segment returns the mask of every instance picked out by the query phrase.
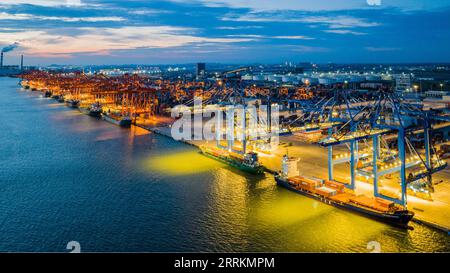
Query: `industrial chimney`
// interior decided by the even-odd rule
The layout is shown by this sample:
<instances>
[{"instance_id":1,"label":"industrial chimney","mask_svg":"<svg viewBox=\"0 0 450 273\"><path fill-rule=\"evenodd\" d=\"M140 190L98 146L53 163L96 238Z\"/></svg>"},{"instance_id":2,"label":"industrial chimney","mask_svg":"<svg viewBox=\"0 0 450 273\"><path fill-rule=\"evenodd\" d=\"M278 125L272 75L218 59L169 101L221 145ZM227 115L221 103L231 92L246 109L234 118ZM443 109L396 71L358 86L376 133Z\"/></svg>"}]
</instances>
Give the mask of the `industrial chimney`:
<instances>
[{"instance_id":1,"label":"industrial chimney","mask_svg":"<svg viewBox=\"0 0 450 273\"><path fill-rule=\"evenodd\" d=\"M4 54L2 50L0 60L0 70L4 69L3 68L3 62Z\"/></svg>"},{"instance_id":2,"label":"industrial chimney","mask_svg":"<svg viewBox=\"0 0 450 273\"><path fill-rule=\"evenodd\" d=\"M21 61L20 66L20 70L23 70L23 57L25 56L21 55Z\"/></svg>"}]
</instances>

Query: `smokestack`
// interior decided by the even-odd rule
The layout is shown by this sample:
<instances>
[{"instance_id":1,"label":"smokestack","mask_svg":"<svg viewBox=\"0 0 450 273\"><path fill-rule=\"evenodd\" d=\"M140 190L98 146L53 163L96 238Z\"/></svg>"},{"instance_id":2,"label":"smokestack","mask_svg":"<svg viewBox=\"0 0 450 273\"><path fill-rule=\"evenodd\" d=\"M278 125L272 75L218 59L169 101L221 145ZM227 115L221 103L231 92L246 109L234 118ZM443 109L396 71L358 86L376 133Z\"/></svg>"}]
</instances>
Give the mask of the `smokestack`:
<instances>
[{"instance_id":1,"label":"smokestack","mask_svg":"<svg viewBox=\"0 0 450 273\"><path fill-rule=\"evenodd\" d=\"M3 63L4 53L8 52L13 50L19 46L19 44L20 43L16 42L12 44L2 48L1 50L0 65L0 69L4 68L3 67Z\"/></svg>"},{"instance_id":2,"label":"smokestack","mask_svg":"<svg viewBox=\"0 0 450 273\"><path fill-rule=\"evenodd\" d=\"M21 61L20 66L20 70L23 70L23 57L25 56L21 55Z\"/></svg>"}]
</instances>

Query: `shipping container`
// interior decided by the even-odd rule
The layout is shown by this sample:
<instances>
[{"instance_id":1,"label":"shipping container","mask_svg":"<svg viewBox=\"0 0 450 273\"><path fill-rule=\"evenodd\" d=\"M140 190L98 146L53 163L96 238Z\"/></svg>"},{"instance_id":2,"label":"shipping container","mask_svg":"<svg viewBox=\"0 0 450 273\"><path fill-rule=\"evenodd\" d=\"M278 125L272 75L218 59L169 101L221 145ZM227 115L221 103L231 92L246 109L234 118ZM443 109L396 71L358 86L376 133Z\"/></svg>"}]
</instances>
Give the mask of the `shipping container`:
<instances>
[{"instance_id":1,"label":"shipping container","mask_svg":"<svg viewBox=\"0 0 450 273\"><path fill-rule=\"evenodd\" d=\"M327 197L335 196L337 193L338 192L334 189L329 188L325 187L318 187L320 188L316 188L316 193L322 196Z\"/></svg>"},{"instance_id":2,"label":"shipping container","mask_svg":"<svg viewBox=\"0 0 450 273\"><path fill-rule=\"evenodd\" d=\"M382 207L389 208L393 208L395 206L394 202L380 198L377 197L376 200L377 204Z\"/></svg>"},{"instance_id":3,"label":"shipping container","mask_svg":"<svg viewBox=\"0 0 450 273\"><path fill-rule=\"evenodd\" d=\"M325 181L325 185L330 188L332 188L338 191L339 192L343 192L345 188L345 185L341 183L333 181Z\"/></svg>"}]
</instances>

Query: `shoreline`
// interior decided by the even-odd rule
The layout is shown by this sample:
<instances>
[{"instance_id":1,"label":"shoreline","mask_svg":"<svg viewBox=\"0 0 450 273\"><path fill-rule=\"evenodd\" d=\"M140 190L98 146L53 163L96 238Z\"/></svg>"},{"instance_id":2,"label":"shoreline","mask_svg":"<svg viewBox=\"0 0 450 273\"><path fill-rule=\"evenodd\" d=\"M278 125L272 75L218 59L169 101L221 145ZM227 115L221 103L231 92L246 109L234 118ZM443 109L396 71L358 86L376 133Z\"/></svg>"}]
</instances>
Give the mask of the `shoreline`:
<instances>
[{"instance_id":1,"label":"shoreline","mask_svg":"<svg viewBox=\"0 0 450 273\"><path fill-rule=\"evenodd\" d=\"M143 129L165 137L170 138L175 141L183 143L194 147L199 149L200 144L195 141L183 140L175 140L171 135L170 131L170 127L166 126L161 127L156 125L154 126L150 126L143 124L133 124L132 126L139 127ZM446 224L437 223L433 221L425 219L426 218L415 215L411 221L415 223L420 224L439 231L444 232L450 235L450 227L444 225ZM274 175L277 171L268 167L261 162L263 164L265 171L270 174ZM119 126L118 125L104 119L101 119L106 122ZM40 89L35 91L42 92ZM79 112L89 115L82 111Z\"/></svg>"}]
</instances>

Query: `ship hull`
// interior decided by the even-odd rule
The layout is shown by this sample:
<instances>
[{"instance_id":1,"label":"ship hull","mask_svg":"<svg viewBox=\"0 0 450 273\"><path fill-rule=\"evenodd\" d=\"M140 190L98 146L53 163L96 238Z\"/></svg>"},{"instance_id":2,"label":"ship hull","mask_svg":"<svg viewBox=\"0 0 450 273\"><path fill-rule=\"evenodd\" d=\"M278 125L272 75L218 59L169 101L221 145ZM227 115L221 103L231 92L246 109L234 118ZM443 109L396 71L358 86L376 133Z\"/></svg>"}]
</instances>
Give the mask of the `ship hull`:
<instances>
[{"instance_id":1,"label":"ship hull","mask_svg":"<svg viewBox=\"0 0 450 273\"><path fill-rule=\"evenodd\" d=\"M102 113L101 111L95 111L89 110L89 111L88 115L93 117L100 118Z\"/></svg>"},{"instance_id":2,"label":"ship hull","mask_svg":"<svg viewBox=\"0 0 450 273\"><path fill-rule=\"evenodd\" d=\"M122 119L121 121L120 119L119 126L126 128L130 128L132 124L132 121L130 120Z\"/></svg>"},{"instance_id":3,"label":"ship hull","mask_svg":"<svg viewBox=\"0 0 450 273\"><path fill-rule=\"evenodd\" d=\"M258 175L264 174L264 170L263 167L253 167L247 166L226 158L217 156L214 155L205 151L201 150L201 153L206 156L212 159L214 159L228 165L245 172L253 174Z\"/></svg>"},{"instance_id":4,"label":"ship hull","mask_svg":"<svg viewBox=\"0 0 450 273\"><path fill-rule=\"evenodd\" d=\"M79 107L79 103L78 102L70 101L66 101L68 107L73 108L77 108Z\"/></svg>"},{"instance_id":5,"label":"ship hull","mask_svg":"<svg viewBox=\"0 0 450 273\"><path fill-rule=\"evenodd\" d=\"M339 208L379 221L398 227L408 229L412 229L408 225L414 215L414 213L407 211L402 212L398 213L387 213L377 212L360 207L345 203L338 202L322 196L302 190L297 189L292 186L284 179L278 176L275 176L275 179L278 185L288 189L292 191L314 199L326 204Z\"/></svg>"},{"instance_id":6,"label":"ship hull","mask_svg":"<svg viewBox=\"0 0 450 273\"><path fill-rule=\"evenodd\" d=\"M104 120L119 126L125 128L130 128L132 124L132 121L129 119L125 119L117 120L107 115L103 115L103 118Z\"/></svg>"},{"instance_id":7,"label":"ship hull","mask_svg":"<svg viewBox=\"0 0 450 273\"><path fill-rule=\"evenodd\" d=\"M100 118L101 116L101 112L97 111L92 111L88 108L82 107L78 107L79 111L83 113L93 117Z\"/></svg>"},{"instance_id":8,"label":"ship hull","mask_svg":"<svg viewBox=\"0 0 450 273\"><path fill-rule=\"evenodd\" d=\"M78 109L81 113L85 114L89 114L89 109L84 107L78 107Z\"/></svg>"}]
</instances>

